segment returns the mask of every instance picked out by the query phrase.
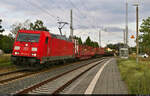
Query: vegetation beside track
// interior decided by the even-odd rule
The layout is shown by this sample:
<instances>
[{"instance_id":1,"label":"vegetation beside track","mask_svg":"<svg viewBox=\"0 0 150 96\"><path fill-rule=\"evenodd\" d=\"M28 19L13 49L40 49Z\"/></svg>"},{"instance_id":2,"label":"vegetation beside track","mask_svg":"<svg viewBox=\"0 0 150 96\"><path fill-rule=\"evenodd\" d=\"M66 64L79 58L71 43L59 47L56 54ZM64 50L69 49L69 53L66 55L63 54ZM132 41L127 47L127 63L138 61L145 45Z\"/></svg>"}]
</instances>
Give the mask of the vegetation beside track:
<instances>
[{"instance_id":1,"label":"vegetation beside track","mask_svg":"<svg viewBox=\"0 0 150 96\"><path fill-rule=\"evenodd\" d=\"M0 67L5 67L14 65L10 62L10 54L5 54L1 56L0 57Z\"/></svg>"},{"instance_id":2,"label":"vegetation beside track","mask_svg":"<svg viewBox=\"0 0 150 96\"><path fill-rule=\"evenodd\" d=\"M150 84L150 58L139 58L139 64L136 64L136 60L135 56L130 56L129 59L122 59L118 58L118 62L117 60L119 68L122 78L122 80L124 80L128 87L128 90L130 94L150 94L150 86L149 88Z\"/></svg>"}]
</instances>

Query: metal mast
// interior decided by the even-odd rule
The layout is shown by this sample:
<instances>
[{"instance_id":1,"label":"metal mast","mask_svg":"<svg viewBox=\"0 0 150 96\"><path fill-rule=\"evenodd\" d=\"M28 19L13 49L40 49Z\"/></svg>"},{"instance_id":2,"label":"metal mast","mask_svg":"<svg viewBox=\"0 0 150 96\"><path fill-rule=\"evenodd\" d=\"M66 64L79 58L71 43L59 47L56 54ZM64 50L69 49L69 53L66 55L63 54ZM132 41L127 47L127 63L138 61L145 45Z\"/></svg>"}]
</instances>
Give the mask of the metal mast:
<instances>
[{"instance_id":1,"label":"metal mast","mask_svg":"<svg viewBox=\"0 0 150 96\"><path fill-rule=\"evenodd\" d=\"M128 4L127 0L126 1L126 45L128 49Z\"/></svg>"},{"instance_id":2,"label":"metal mast","mask_svg":"<svg viewBox=\"0 0 150 96\"><path fill-rule=\"evenodd\" d=\"M139 29L138 31L139 27L138 29L139 21L138 23L139 19L138 21L139 16L138 12L139 10L138 6L140 5L138 4L134 4L135 7L136 5L136 63L140 62L139 61L138 59L139 51L139 44L138 37Z\"/></svg>"},{"instance_id":3,"label":"metal mast","mask_svg":"<svg viewBox=\"0 0 150 96\"><path fill-rule=\"evenodd\" d=\"M72 12L72 8L70 11L70 37L73 38L73 21Z\"/></svg>"},{"instance_id":4,"label":"metal mast","mask_svg":"<svg viewBox=\"0 0 150 96\"><path fill-rule=\"evenodd\" d=\"M101 29L99 32L99 47L101 47Z\"/></svg>"},{"instance_id":5,"label":"metal mast","mask_svg":"<svg viewBox=\"0 0 150 96\"><path fill-rule=\"evenodd\" d=\"M127 30L123 29L123 34L124 40L123 38L124 43L124 47L126 43L126 31Z\"/></svg>"}]
</instances>

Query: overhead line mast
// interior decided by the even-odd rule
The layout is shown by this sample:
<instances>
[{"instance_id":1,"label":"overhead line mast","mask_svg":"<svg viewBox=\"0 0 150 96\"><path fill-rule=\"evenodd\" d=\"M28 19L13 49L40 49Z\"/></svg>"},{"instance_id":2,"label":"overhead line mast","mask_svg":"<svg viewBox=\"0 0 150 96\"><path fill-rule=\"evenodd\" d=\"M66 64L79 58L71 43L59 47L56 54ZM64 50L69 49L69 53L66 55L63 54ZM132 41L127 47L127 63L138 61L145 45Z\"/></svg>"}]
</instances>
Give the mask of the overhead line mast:
<instances>
[{"instance_id":1,"label":"overhead line mast","mask_svg":"<svg viewBox=\"0 0 150 96\"><path fill-rule=\"evenodd\" d=\"M73 38L73 19L72 12L72 8L70 11L70 36L72 40Z\"/></svg>"},{"instance_id":2,"label":"overhead line mast","mask_svg":"<svg viewBox=\"0 0 150 96\"><path fill-rule=\"evenodd\" d=\"M101 30L99 30L99 46L101 49Z\"/></svg>"},{"instance_id":3,"label":"overhead line mast","mask_svg":"<svg viewBox=\"0 0 150 96\"><path fill-rule=\"evenodd\" d=\"M81 9L78 8L71 0L68 0L72 6L72 7L74 7L75 10L81 13L81 14L79 14L81 16L85 18L84 16L85 14L81 11ZM93 22L94 20L91 21L91 18L90 21L87 22L88 24L92 24L96 22ZM92 26L94 26L94 28L96 28L96 26L95 25L92 25ZM66 1L66 0L65 0ZM87 16L87 15L86 15ZM90 26L91 26L91 25Z\"/></svg>"}]
</instances>

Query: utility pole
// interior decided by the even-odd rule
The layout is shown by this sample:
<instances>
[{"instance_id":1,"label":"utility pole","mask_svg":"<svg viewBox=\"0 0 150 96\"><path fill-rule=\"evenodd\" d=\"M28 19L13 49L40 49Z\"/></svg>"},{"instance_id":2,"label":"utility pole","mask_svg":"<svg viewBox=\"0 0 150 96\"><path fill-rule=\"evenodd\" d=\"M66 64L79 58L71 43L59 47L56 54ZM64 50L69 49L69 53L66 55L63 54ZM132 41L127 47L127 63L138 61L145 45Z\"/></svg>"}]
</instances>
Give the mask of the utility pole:
<instances>
[{"instance_id":1,"label":"utility pole","mask_svg":"<svg viewBox=\"0 0 150 96\"><path fill-rule=\"evenodd\" d=\"M61 36L62 35L62 31L60 30L66 25L64 24L69 24L66 22L56 22L59 24L58 28L60 32Z\"/></svg>"},{"instance_id":2,"label":"utility pole","mask_svg":"<svg viewBox=\"0 0 150 96\"><path fill-rule=\"evenodd\" d=\"M126 1L126 45L128 49L128 4L127 0Z\"/></svg>"},{"instance_id":3,"label":"utility pole","mask_svg":"<svg viewBox=\"0 0 150 96\"><path fill-rule=\"evenodd\" d=\"M139 59L138 61L139 49L138 34L138 30L139 32L138 27L138 20L139 16L138 15L138 11L139 9L138 8L139 4L134 4L135 7L136 5L136 62L138 65Z\"/></svg>"},{"instance_id":4,"label":"utility pole","mask_svg":"<svg viewBox=\"0 0 150 96\"><path fill-rule=\"evenodd\" d=\"M101 29L99 32L99 47L101 47Z\"/></svg>"},{"instance_id":5,"label":"utility pole","mask_svg":"<svg viewBox=\"0 0 150 96\"><path fill-rule=\"evenodd\" d=\"M72 8L70 11L70 36L72 40L73 38L73 21L72 12Z\"/></svg>"},{"instance_id":6,"label":"utility pole","mask_svg":"<svg viewBox=\"0 0 150 96\"><path fill-rule=\"evenodd\" d=\"M125 47L126 41L126 31L127 30L123 29L123 34L124 40L123 38L124 45Z\"/></svg>"}]
</instances>

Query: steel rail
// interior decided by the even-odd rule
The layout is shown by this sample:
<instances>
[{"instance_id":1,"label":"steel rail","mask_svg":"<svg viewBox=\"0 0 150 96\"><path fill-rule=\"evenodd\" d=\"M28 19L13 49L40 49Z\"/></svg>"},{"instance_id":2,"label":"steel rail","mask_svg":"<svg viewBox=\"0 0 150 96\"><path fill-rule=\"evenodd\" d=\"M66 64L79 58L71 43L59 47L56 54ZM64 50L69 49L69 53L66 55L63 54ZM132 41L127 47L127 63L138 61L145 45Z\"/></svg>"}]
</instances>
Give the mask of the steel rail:
<instances>
[{"instance_id":1,"label":"steel rail","mask_svg":"<svg viewBox=\"0 0 150 96\"><path fill-rule=\"evenodd\" d=\"M27 71L27 69L19 69L21 70L9 71L11 72L0 73L0 77L1 76L7 75L19 72Z\"/></svg>"},{"instance_id":2,"label":"steel rail","mask_svg":"<svg viewBox=\"0 0 150 96\"><path fill-rule=\"evenodd\" d=\"M28 76L32 74L35 74L31 72L32 73L29 73L17 76L12 77L7 79L1 80L0 79L0 84L4 84L10 81L11 81L24 77Z\"/></svg>"}]
</instances>

